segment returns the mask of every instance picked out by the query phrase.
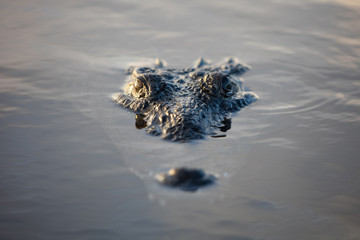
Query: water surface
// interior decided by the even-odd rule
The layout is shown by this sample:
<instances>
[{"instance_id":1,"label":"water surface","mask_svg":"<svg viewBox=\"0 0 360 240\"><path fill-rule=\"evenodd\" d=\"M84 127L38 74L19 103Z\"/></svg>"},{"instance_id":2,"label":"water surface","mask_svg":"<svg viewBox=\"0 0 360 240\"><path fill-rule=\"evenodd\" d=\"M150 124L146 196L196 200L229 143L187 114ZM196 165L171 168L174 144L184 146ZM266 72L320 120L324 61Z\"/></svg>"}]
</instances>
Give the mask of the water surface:
<instances>
[{"instance_id":1,"label":"water surface","mask_svg":"<svg viewBox=\"0 0 360 240\"><path fill-rule=\"evenodd\" d=\"M0 239L9 239L257 239L339 239L354 240L360 238L359 142L360 128L360 4L356 1L317 0L295 1L173 1L39 1L5 1L0 2L0 56ZM122 87L126 78L124 71L127 65L153 62L156 57L164 58L170 67L189 67L201 55L215 62L226 56L235 56L253 67L244 77L246 87L261 97L258 102L233 115L231 129L225 138L210 138L188 144L171 143L149 135L134 127L134 114L120 108L111 102L111 95ZM216 185L191 194L160 187L154 180L153 175L174 166L200 167L220 174Z\"/></svg>"}]
</instances>

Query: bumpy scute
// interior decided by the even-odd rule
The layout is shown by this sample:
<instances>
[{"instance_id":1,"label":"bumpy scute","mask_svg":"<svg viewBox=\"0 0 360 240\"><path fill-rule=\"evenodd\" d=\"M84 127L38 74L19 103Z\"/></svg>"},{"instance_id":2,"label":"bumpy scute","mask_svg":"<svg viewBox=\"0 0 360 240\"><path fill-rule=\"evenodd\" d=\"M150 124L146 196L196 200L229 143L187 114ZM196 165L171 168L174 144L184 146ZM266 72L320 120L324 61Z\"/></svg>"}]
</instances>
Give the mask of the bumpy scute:
<instances>
[{"instance_id":1,"label":"bumpy scute","mask_svg":"<svg viewBox=\"0 0 360 240\"><path fill-rule=\"evenodd\" d=\"M230 114L239 110L257 100L257 96L253 93L244 91L242 87L241 75L250 69L247 65L239 63L237 59L233 58L226 59L216 64L212 64L207 60L200 58L193 68L176 69L170 68L165 68L165 62L158 59L153 67L130 67L127 72L130 76L125 86L122 91L114 94L114 101L120 105L136 113L136 128L145 128L148 133L167 139L177 141L187 141L193 139L200 139L207 135L216 136L218 130L230 129L231 123L230 119Z\"/></svg>"}]
</instances>

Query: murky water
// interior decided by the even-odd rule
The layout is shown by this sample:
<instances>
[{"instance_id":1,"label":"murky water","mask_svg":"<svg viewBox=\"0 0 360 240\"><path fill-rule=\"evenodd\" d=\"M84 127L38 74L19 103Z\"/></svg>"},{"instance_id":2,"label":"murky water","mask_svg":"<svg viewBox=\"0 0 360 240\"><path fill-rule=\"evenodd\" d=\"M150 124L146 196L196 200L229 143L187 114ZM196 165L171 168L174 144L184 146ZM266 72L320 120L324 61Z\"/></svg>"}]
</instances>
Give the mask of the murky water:
<instances>
[{"instance_id":1,"label":"murky water","mask_svg":"<svg viewBox=\"0 0 360 240\"><path fill-rule=\"evenodd\" d=\"M360 177L359 173L360 99L360 4L357 0L247 1L54 1L5 1L0 2L0 167L0 239L10 239L257 239L342 239L351 240L360 239ZM244 76L245 86L260 96L260 100L233 116L231 129L225 138L208 139L187 144L167 142L134 128L134 114L121 109L111 102L111 94L121 88L126 78L123 69L132 63L151 62L157 57L164 58L171 67L189 67L199 55L215 61L227 56L236 56L254 68ZM191 194L157 186L153 175L174 166L200 167L219 174L218 184Z\"/></svg>"}]
</instances>

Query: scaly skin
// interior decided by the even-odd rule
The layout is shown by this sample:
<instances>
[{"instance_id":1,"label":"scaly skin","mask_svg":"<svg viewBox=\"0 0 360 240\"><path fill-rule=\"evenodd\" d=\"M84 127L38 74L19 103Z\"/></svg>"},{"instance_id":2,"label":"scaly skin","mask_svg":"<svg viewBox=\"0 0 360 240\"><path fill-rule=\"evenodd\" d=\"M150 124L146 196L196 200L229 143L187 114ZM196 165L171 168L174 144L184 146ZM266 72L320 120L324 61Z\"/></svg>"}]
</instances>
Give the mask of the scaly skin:
<instances>
[{"instance_id":1,"label":"scaly skin","mask_svg":"<svg viewBox=\"0 0 360 240\"><path fill-rule=\"evenodd\" d=\"M165 139L176 141L186 141L194 139L200 139L207 135L216 136L216 130L226 130L230 128L230 113L235 112L257 100L257 96L250 92L244 92L242 88L240 76L247 71L249 67L238 62L237 59L229 58L219 63L213 65L201 58L196 63L194 68L182 69L177 69L165 68L163 62L158 60L154 67L133 67L128 70L129 80L122 92L114 94L114 101L120 105L136 113L136 126L139 128L145 128L148 133L159 136Z\"/></svg>"}]
</instances>

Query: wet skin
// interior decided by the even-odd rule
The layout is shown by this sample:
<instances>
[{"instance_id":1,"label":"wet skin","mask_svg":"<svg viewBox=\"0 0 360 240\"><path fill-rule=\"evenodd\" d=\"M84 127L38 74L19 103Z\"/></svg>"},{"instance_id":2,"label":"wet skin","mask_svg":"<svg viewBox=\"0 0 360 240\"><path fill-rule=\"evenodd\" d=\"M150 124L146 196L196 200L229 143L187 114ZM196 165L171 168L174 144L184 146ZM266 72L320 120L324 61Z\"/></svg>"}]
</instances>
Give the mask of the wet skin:
<instances>
[{"instance_id":1,"label":"wet skin","mask_svg":"<svg viewBox=\"0 0 360 240\"><path fill-rule=\"evenodd\" d=\"M193 68L178 69L164 68L164 62L160 60L152 67L130 67L127 72L130 75L127 83L122 92L116 93L113 97L115 102L121 106L130 110L136 114L136 122L135 124L138 129L145 128L147 132L153 135L160 136L165 139L182 142L195 139L200 139L207 135L215 136L221 137L217 133L218 129L223 132L231 128L230 114L239 110L257 100L257 96L250 92L243 91L242 84L240 76L247 71L250 67L240 63L234 58L229 58L217 64L211 64L207 61L200 58Z\"/></svg>"}]
</instances>

